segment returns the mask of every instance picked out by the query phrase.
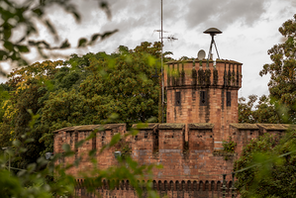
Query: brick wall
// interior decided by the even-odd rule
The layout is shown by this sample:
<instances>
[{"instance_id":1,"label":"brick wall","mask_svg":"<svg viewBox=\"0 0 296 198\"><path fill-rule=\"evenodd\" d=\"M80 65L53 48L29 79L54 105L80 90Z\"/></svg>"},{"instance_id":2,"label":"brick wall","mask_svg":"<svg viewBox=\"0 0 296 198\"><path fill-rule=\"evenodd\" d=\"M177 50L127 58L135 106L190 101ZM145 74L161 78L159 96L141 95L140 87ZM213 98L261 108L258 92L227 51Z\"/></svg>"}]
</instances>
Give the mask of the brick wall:
<instances>
[{"instance_id":1,"label":"brick wall","mask_svg":"<svg viewBox=\"0 0 296 198\"><path fill-rule=\"evenodd\" d=\"M265 133L269 133L276 134L278 137L289 128L289 125L259 124L252 124L234 123L229 125L229 130L228 134L237 144L235 155L230 155L225 161L225 154L217 153L214 144L215 140L214 127L214 123L191 123L187 124L166 123L162 124L149 124L147 127L139 129L138 135L128 138L126 142L130 145L132 157L141 164L162 164L164 169L157 169L153 170L153 178L157 183L161 183L162 187L158 187L159 193L166 194L170 196L191 197L189 196L209 197L220 192L216 190L211 192L209 185L219 186L222 181L222 174L228 174L225 181L231 181L231 174L233 166L233 161L239 157L244 146L253 139ZM104 145L110 141L112 136L117 133L126 134L126 124L113 124L104 126L94 125L71 127L61 129L55 132L54 152L59 153L63 152L62 147L63 143L68 143L76 153L73 157L62 159L57 163L64 165L71 163L78 157L82 156L82 160L79 167L74 167L68 171L78 179L84 177L79 172L86 173L92 168L92 164L88 160L88 152L94 148L99 151ZM97 152L96 156L97 162L96 166L100 168L107 168L118 164L114 156L114 151L119 150L116 146L101 153ZM132 197L136 195L132 189L126 190L119 189L111 192L106 189L103 194L108 193L104 197L116 196L125 197ZM95 137L85 142L81 148L75 150L75 143L85 138L97 129ZM169 185L173 183L173 191L168 188L163 187L165 184ZM83 188L79 188L77 192L82 193ZM181 184L187 184L183 187L180 187ZM203 187L194 187L198 185ZM136 128L136 124L132 127ZM187 134L188 140L185 137Z\"/></svg>"}]
</instances>

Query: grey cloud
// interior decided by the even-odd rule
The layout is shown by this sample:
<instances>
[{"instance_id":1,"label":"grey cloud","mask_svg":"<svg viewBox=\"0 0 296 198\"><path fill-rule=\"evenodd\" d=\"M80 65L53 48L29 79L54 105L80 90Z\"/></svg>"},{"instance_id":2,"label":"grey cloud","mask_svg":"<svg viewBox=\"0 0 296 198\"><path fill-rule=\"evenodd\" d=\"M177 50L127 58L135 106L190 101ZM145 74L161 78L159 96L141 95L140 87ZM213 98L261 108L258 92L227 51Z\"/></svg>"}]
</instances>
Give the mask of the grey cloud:
<instances>
[{"instance_id":1,"label":"grey cloud","mask_svg":"<svg viewBox=\"0 0 296 198\"><path fill-rule=\"evenodd\" d=\"M141 1L135 0L108 0L112 14L112 20L106 23L102 29L112 26L119 29L121 31L127 29L153 26L158 29L160 25L160 1L158 0ZM167 25L171 25L183 15L184 7L184 3L181 3L176 0L171 1L164 1L164 21ZM81 1L77 1L78 8L86 15L84 20L91 21L95 21L90 15L96 7L97 5L93 3L88 5L81 3Z\"/></svg>"},{"instance_id":2,"label":"grey cloud","mask_svg":"<svg viewBox=\"0 0 296 198\"><path fill-rule=\"evenodd\" d=\"M263 0L257 1L259 0L230 0L226 1L212 0L203 0L199 1L193 0L187 5L190 9L188 13L187 12L185 16L188 27L194 27L198 26L202 24L208 24L220 27L221 28L225 28L232 23L238 20L240 20L244 23L250 26L265 12L264 7L265 1Z\"/></svg>"}]
</instances>

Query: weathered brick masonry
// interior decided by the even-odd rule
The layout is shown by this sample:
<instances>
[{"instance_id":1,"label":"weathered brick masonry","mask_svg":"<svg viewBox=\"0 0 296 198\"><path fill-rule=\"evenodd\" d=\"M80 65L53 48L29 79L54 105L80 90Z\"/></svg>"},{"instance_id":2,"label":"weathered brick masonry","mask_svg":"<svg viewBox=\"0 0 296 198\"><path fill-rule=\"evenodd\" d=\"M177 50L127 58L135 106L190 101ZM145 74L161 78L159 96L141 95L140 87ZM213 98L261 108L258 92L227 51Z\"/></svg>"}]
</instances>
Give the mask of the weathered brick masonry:
<instances>
[{"instance_id":1,"label":"weathered brick masonry","mask_svg":"<svg viewBox=\"0 0 296 198\"><path fill-rule=\"evenodd\" d=\"M233 168L233 161L238 158L242 151L243 146L247 144L250 140L268 132L279 135L288 128L288 125L256 124L238 124L238 91L241 86L242 70L242 64L236 61L224 60L217 61L215 66L212 60L207 68L206 60L200 62L196 60L181 62L167 62L168 68L165 76L167 100L167 123L157 124L150 124L145 128L140 129L137 135L126 140L131 148L133 158L142 164L163 164L163 169L154 169L154 186L162 196L166 194L170 197L220 197L221 191L222 174L228 174L226 178L228 189L231 185L231 172ZM73 163L78 156L84 156L79 167L72 168L69 172L77 177L78 185L76 192L82 196L89 196L82 187L83 180L78 172L87 172L92 165L84 154L93 149L99 150L117 133L126 134L126 124L108 124L103 127L99 125L93 125L69 127L55 131L54 140L54 153L63 153L62 144L68 143L74 151L75 143L85 138L94 130L99 129L95 137L85 142L83 146L76 150L76 155L61 161L58 163ZM122 181L119 187L112 192L108 190L108 182L98 190L105 197L134 197L135 193L127 181ZM117 162L113 154L118 148L114 147L109 149L97 156L98 167L105 168L112 166L116 166ZM230 138L237 143L235 154L223 153L222 141Z\"/></svg>"}]
</instances>

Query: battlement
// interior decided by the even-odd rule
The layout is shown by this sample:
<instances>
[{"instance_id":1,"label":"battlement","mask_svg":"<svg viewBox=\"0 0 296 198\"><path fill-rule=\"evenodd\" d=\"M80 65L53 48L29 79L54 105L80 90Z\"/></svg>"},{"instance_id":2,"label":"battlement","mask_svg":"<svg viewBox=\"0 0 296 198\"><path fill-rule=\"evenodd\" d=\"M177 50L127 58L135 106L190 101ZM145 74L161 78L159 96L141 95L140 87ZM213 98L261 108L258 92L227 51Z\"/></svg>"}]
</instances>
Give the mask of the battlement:
<instances>
[{"instance_id":1,"label":"battlement","mask_svg":"<svg viewBox=\"0 0 296 198\"><path fill-rule=\"evenodd\" d=\"M230 174L233 167L233 160L237 159L241 152L243 147L253 139L265 133L271 133L279 136L290 127L296 128L294 125L253 124L244 124L232 123L227 137L231 137L233 141L238 143L234 153L229 154L222 152L218 155L215 146L216 137L213 130L215 125L211 123L191 123L187 124L165 123L164 124L152 123L143 128L140 128L136 136L129 136L125 141L124 145L120 144L106 150L100 154L97 152L96 156L99 168L107 168L118 163L114 156L114 151L122 151L123 147L128 147L133 158L141 164L162 164L164 169L158 169L153 172L155 178L168 181L173 180L185 181L192 180L211 180L216 181L221 180L221 174L226 173ZM87 153L95 148L98 152L105 144L109 143L113 135L117 133L123 134L127 133L125 124L109 124L104 126L98 125L92 125L69 127L55 131L54 136L54 153L63 153L62 145L66 143L76 152L74 156L60 161L61 164L73 163L78 155L83 157L79 167L70 169L69 172L79 178L79 172L84 172L92 167L92 165L87 158ZM75 143L87 137L93 130L97 130L93 138L87 141L79 148L75 151ZM132 127L137 128L137 124ZM226 154L228 159L225 159Z\"/></svg>"},{"instance_id":2,"label":"battlement","mask_svg":"<svg viewBox=\"0 0 296 198\"><path fill-rule=\"evenodd\" d=\"M206 59L202 60L194 59L193 60L173 61L167 62L167 69L165 79L165 85L167 89L175 88L179 87L188 88L207 88L211 87L218 88L238 89L241 87L242 73L242 64L236 61L230 60L217 60L215 61L211 60L207 61Z\"/></svg>"}]
</instances>

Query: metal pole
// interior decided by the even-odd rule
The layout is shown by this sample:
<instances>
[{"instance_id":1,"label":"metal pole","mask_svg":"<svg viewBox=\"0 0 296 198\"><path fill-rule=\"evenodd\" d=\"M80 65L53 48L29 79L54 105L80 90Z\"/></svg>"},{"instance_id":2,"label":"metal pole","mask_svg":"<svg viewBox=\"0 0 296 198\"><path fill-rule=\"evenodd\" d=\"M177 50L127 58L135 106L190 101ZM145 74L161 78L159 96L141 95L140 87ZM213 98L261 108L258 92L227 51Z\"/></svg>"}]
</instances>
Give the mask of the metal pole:
<instances>
[{"instance_id":1,"label":"metal pole","mask_svg":"<svg viewBox=\"0 0 296 198\"><path fill-rule=\"evenodd\" d=\"M209 52L207 61L207 65L206 66L208 70L209 68L209 60L211 57L212 52L212 48L214 41L214 35L211 35L212 38L211 41Z\"/></svg>"},{"instance_id":2,"label":"metal pole","mask_svg":"<svg viewBox=\"0 0 296 198\"><path fill-rule=\"evenodd\" d=\"M220 59L220 58L216 44L215 40L214 43L217 55L219 59Z\"/></svg>"},{"instance_id":3,"label":"metal pole","mask_svg":"<svg viewBox=\"0 0 296 198\"><path fill-rule=\"evenodd\" d=\"M162 96L161 101L161 109L162 107L161 112L162 116L161 121L163 124L164 120L164 74L163 57L163 0L161 0L161 72L162 84L162 88L161 92Z\"/></svg>"}]
</instances>

